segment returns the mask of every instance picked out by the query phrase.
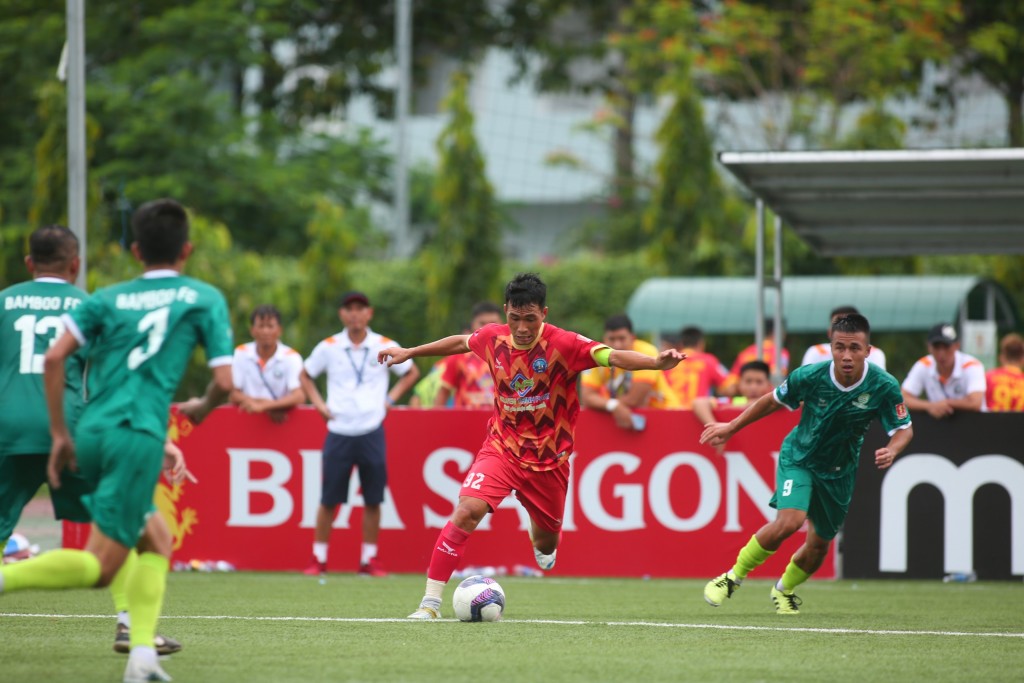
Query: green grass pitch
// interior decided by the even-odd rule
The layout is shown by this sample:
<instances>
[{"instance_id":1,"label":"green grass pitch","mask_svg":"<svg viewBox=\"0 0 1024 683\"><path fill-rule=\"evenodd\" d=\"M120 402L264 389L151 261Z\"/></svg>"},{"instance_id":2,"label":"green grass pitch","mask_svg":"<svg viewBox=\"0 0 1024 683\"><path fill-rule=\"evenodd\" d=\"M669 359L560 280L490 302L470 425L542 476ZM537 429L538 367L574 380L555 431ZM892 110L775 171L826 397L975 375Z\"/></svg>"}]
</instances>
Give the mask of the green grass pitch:
<instances>
[{"instance_id":1,"label":"green grass pitch","mask_svg":"<svg viewBox=\"0 0 1024 683\"><path fill-rule=\"evenodd\" d=\"M508 600L504 621L491 624L405 622L422 593L423 575L398 575L376 580L334 573L321 585L315 578L281 573L194 574L171 574L160 631L183 641L185 649L162 663L178 683L188 682L451 681L579 681L829 681L899 681L1024 681L1024 584L1016 582L946 584L936 581L813 581L801 587L802 613L794 617L776 616L769 601L769 582L750 580L722 608L711 608L701 599L704 581L501 577ZM28 592L0 596L0 681L120 681L126 657L112 652L114 624L108 592L100 591ZM452 581L445 593L445 617L451 617Z\"/></svg>"}]
</instances>

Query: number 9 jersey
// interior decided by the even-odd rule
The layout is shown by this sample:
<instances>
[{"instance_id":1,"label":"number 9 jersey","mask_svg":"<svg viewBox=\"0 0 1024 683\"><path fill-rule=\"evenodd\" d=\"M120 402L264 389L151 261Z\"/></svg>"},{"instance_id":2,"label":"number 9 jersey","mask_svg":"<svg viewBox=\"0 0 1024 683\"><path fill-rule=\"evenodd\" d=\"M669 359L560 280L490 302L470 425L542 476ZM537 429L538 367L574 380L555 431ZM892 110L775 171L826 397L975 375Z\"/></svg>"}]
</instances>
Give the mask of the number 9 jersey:
<instances>
[{"instance_id":1,"label":"number 9 jersey","mask_svg":"<svg viewBox=\"0 0 1024 683\"><path fill-rule=\"evenodd\" d=\"M195 347L200 344L206 351L207 364L210 368L232 363L234 347L227 306L223 295L215 287L171 270L152 270L138 278L99 290L72 313L62 318L66 327L86 349L89 366L87 381L88 404L78 428L107 429L122 426L154 435L162 441L165 437L170 404Z\"/></svg>"},{"instance_id":2,"label":"number 9 jersey","mask_svg":"<svg viewBox=\"0 0 1024 683\"><path fill-rule=\"evenodd\" d=\"M17 284L0 291L0 456L48 454L51 448L48 413L42 381L43 359L47 350L63 333L65 328L60 316L75 310L88 296L85 292L62 279L54 277L42 277ZM66 363L65 417L69 428L73 428L83 407L83 386L84 350L79 350Z\"/></svg>"}]
</instances>

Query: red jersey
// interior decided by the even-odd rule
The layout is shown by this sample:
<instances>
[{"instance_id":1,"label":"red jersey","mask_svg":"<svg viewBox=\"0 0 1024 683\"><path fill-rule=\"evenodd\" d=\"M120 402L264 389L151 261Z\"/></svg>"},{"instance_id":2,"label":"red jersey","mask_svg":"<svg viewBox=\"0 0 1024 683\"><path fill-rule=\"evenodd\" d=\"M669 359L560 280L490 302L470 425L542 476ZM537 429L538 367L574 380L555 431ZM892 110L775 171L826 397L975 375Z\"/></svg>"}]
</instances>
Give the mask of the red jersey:
<instances>
[{"instance_id":1,"label":"red jersey","mask_svg":"<svg viewBox=\"0 0 1024 683\"><path fill-rule=\"evenodd\" d=\"M469 408L490 407L494 401L494 382L486 361L472 352L459 355L447 357L441 376L441 384L451 390L454 398L454 408Z\"/></svg>"},{"instance_id":2,"label":"red jersey","mask_svg":"<svg viewBox=\"0 0 1024 683\"><path fill-rule=\"evenodd\" d=\"M986 403L988 411L995 412L1024 411L1024 372L1014 366L1004 366L991 370L986 375Z\"/></svg>"},{"instance_id":3,"label":"red jersey","mask_svg":"<svg viewBox=\"0 0 1024 683\"><path fill-rule=\"evenodd\" d=\"M756 345L752 344L741 351L735 360L726 383L729 387L739 381L740 368L749 361L762 360L769 364L772 375L778 373L775 364L775 350L773 337L764 340L764 351L759 358ZM783 347L781 356L782 360L781 375L788 375L789 357L788 350Z\"/></svg>"},{"instance_id":4,"label":"red jersey","mask_svg":"<svg viewBox=\"0 0 1024 683\"><path fill-rule=\"evenodd\" d=\"M508 324L491 323L474 332L468 342L470 350L485 361L490 370L495 390L495 410L488 424L488 435L484 441L525 469L544 471L558 468L570 455L573 447L574 430L580 407L577 392L577 377L581 371L598 366L593 354L605 344L545 323L534 343L528 348L515 347Z\"/></svg>"},{"instance_id":5,"label":"red jersey","mask_svg":"<svg viewBox=\"0 0 1024 683\"><path fill-rule=\"evenodd\" d=\"M712 387L718 388L727 380L728 371L714 355L690 349L682 349L687 355L686 360L675 367L665 372L666 379L679 400L679 408L691 409L695 398L708 396Z\"/></svg>"}]
</instances>

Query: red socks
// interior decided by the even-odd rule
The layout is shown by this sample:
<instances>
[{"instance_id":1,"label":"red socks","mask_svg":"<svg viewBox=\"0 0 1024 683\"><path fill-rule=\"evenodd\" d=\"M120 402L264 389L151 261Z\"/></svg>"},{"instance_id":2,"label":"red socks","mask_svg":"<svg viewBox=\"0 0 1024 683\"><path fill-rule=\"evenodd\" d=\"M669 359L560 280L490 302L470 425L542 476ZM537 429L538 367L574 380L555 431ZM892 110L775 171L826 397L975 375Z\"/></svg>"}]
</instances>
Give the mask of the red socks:
<instances>
[{"instance_id":1,"label":"red socks","mask_svg":"<svg viewBox=\"0 0 1024 683\"><path fill-rule=\"evenodd\" d=\"M427 575L429 579L442 582L447 582L456 568L461 559L470 534L454 525L450 520L439 535L432 553Z\"/></svg>"}]
</instances>

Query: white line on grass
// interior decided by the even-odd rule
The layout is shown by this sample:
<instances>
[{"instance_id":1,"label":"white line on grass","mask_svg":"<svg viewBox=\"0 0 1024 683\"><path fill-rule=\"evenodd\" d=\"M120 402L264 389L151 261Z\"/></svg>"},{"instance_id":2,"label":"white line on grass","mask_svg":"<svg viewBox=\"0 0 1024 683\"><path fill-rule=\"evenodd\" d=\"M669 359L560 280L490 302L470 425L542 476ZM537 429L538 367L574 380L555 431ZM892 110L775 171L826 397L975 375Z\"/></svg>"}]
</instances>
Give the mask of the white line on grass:
<instances>
[{"instance_id":1,"label":"white line on grass","mask_svg":"<svg viewBox=\"0 0 1024 683\"><path fill-rule=\"evenodd\" d=\"M752 626L738 625L673 623L657 622L612 622L565 620L542 620L508 619L507 623L525 624L631 626L636 627L754 631L796 632L854 635L876 635L982 637L1024 638L1024 633L1004 632L979 632L912 630L888 630L833 628ZM205 620L277 621L310 622L369 623L416 623L404 618L356 618L277 616L199 615L164 615L160 619ZM110 619L112 615L70 614L0 613L0 617L21 618L78 619ZM453 619L441 619L442 622L458 623Z\"/></svg>"}]
</instances>

